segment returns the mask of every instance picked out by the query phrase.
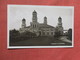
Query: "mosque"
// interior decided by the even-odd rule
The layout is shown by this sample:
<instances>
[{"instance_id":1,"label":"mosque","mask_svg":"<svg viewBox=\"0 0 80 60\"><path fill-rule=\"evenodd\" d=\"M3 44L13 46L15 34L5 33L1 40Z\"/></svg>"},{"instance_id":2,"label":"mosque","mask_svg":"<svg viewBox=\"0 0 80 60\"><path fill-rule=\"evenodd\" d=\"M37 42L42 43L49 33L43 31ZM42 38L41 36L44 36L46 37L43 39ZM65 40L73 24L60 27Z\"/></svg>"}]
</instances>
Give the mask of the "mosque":
<instances>
[{"instance_id":1,"label":"mosque","mask_svg":"<svg viewBox=\"0 0 80 60\"><path fill-rule=\"evenodd\" d=\"M52 26L47 24L47 17L45 15L44 20L44 22L43 23L39 23L37 17L37 12L34 10L32 13L32 22L30 22L30 26L26 26L26 19L23 18L22 21L21 28L19 30L20 33L26 32L27 31L35 33L37 36L54 36L55 35L55 31L57 27L58 31L60 31L61 34L63 34L63 29L62 22L62 18L60 16L58 19L58 23L56 27Z\"/></svg>"}]
</instances>

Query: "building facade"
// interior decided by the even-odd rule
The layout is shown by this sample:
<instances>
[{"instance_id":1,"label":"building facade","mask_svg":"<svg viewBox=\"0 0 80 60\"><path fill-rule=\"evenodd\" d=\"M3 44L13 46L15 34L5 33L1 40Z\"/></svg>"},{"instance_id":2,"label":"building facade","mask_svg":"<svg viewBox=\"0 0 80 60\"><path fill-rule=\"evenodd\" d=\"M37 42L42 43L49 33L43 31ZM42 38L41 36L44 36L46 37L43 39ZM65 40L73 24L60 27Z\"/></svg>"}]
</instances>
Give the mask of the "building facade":
<instances>
[{"instance_id":1,"label":"building facade","mask_svg":"<svg viewBox=\"0 0 80 60\"><path fill-rule=\"evenodd\" d=\"M43 23L39 23L38 20L37 16L37 12L34 10L32 14L32 22L30 22L30 26L26 26L26 21L23 17L22 22L22 24L20 29L19 32L22 33L27 31L35 33L37 36L54 36L55 34L55 27L52 26L47 24L47 17L45 15L44 20L44 22ZM62 32L63 29L62 24L62 18L60 16L58 19L58 24L57 28Z\"/></svg>"}]
</instances>

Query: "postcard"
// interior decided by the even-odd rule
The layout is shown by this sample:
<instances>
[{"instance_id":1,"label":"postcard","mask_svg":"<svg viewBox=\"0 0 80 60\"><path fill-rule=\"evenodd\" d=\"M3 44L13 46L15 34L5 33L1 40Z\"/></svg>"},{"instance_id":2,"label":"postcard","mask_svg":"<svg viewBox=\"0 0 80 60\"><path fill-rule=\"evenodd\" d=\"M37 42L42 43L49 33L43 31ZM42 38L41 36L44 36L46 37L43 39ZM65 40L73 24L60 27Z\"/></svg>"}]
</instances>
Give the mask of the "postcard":
<instances>
[{"instance_id":1,"label":"postcard","mask_svg":"<svg viewBox=\"0 0 80 60\"><path fill-rule=\"evenodd\" d=\"M63 48L74 47L74 7L72 6L50 6L34 5L8 5L7 8L7 48Z\"/></svg>"}]
</instances>

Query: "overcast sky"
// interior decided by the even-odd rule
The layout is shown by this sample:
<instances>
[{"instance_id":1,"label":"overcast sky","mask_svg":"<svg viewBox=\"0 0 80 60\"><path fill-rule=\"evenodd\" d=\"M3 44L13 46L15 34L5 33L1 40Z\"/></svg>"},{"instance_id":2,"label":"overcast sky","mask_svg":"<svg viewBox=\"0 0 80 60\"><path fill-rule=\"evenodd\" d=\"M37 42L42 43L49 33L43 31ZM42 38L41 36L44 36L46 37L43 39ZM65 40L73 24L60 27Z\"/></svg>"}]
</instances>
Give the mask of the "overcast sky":
<instances>
[{"instance_id":1,"label":"overcast sky","mask_svg":"<svg viewBox=\"0 0 80 60\"><path fill-rule=\"evenodd\" d=\"M17 29L21 28L22 19L25 18L26 20L26 25L29 26L30 24L31 21L32 23L32 12L35 10L37 13L38 21L39 23L43 23L44 19L43 19L46 15L48 23L48 24L52 26L56 27L56 26L58 22L58 18L59 16L62 17L63 27L65 29L73 28L72 27L73 21L74 16L73 18L73 7L69 6L65 7L61 6L44 6L30 5L8 5L8 22L9 26L8 24L9 29L15 29L13 28Z\"/></svg>"}]
</instances>

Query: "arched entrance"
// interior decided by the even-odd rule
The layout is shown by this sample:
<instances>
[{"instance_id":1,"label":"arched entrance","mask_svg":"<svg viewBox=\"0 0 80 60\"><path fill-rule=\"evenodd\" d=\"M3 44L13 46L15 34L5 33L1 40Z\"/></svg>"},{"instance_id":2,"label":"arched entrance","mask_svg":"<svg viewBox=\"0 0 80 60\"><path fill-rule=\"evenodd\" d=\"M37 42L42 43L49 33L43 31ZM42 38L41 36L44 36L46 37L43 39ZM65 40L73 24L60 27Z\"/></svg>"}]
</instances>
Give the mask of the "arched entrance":
<instances>
[{"instance_id":1,"label":"arched entrance","mask_svg":"<svg viewBox=\"0 0 80 60\"><path fill-rule=\"evenodd\" d=\"M39 36L41 36L41 31L39 31Z\"/></svg>"}]
</instances>

